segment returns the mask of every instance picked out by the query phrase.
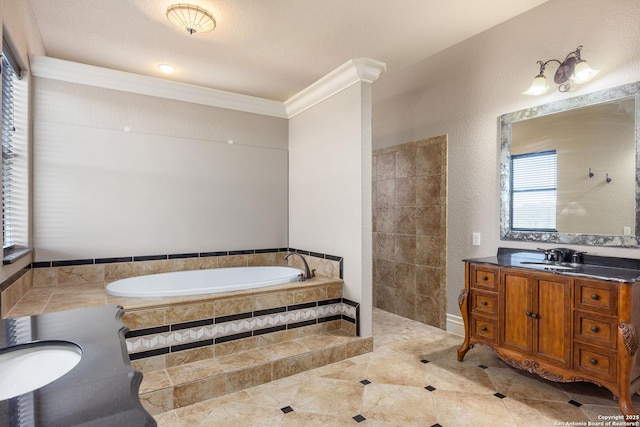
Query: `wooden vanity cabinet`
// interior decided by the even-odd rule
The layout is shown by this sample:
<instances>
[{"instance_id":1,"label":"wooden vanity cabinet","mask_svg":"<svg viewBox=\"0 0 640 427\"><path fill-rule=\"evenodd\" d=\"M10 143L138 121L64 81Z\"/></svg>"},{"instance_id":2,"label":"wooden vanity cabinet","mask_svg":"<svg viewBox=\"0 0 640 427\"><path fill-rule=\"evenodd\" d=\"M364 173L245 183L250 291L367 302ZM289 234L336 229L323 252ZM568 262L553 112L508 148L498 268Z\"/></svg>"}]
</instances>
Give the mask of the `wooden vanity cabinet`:
<instances>
[{"instance_id":1,"label":"wooden vanity cabinet","mask_svg":"<svg viewBox=\"0 0 640 427\"><path fill-rule=\"evenodd\" d=\"M572 321L571 304L571 279L553 274L533 274L527 271L515 269L502 269L500 275L499 295L500 307L500 333L499 345L503 347L565 367L570 365Z\"/></svg>"},{"instance_id":2,"label":"wooden vanity cabinet","mask_svg":"<svg viewBox=\"0 0 640 427\"><path fill-rule=\"evenodd\" d=\"M640 321L640 285L610 281L586 279L560 274L471 262L465 264L466 284L458 299L465 326L465 339L458 351L458 360L462 361L467 351L476 344L483 344L491 347L503 361L513 367L537 374L549 380L561 382L590 381L607 388L617 396L621 412L626 415L636 414L631 402L631 395L640 389L640 362L636 356L638 345L636 330Z\"/></svg>"}]
</instances>

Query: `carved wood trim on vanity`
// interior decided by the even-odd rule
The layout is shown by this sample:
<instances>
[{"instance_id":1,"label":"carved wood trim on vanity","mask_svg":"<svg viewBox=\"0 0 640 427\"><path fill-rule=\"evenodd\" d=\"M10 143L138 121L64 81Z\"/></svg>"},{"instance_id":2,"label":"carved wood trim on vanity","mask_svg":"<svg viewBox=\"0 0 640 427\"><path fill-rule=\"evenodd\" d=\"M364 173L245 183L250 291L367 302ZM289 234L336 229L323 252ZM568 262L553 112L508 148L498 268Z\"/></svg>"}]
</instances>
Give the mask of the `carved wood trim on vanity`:
<instances>
[{"instance_id":1,"label":"carved wood trim on vanity","mask_svg":"<svg viewBox=\"0 0 640 427\"><path fill-rule=\"evenodd\" d=\"M636 329L634 325L630 323L623 323L625 322L619 324L619 327L621 335L629 356L634 356L638 349L638 341Z\"/></svg>"},{"instance_id":2,"label":"carved wood trim on vanity","mask_svg":"<svg viewBox=\"0 0 640 427\"><path fill-rule=\"evenodd\" d=\"M512 367L526 371L540 376L548 380L556 382L581 382L586 380L582 377L576 376L564 377L563 375L555 373L541 367L539 362L526 358L522 360L517 360L505 355L500 354L499 352L492 348L500 359L507 364Z\"/></svg>"},{"instance_id":3,"label":"carved wood trim on vanity","mask_svg":"<svg viewBox=\"0 0 640 427\"><path fill-rule=\"evenodd\" d=\"M635 358L639 347L637 332L640 324L640 284L587 278L488 263L468 261L465 265L465 287L457 297L465 329L465 338L457 353L458 360L462 361L469 350L476 344L482 344L491 348L503 362L514 368L524 370L554 382L571 382L588 381L610 390L617 399L621 413L625 415L637 415L631 400L632 395L640 391L640 357Z\"/></svg>"},{"instance_id":4,"label":"carved wood trim on vanity","mask_svg":"<svg viewBox=\"0 0 640 427\"><path fill-rule=\"evenodd\" d=\"M463 304L469 292L468 293L467 289L462 289L458 297L458 303L459 307L462 307Z\"/></svg>"}]
</instances>

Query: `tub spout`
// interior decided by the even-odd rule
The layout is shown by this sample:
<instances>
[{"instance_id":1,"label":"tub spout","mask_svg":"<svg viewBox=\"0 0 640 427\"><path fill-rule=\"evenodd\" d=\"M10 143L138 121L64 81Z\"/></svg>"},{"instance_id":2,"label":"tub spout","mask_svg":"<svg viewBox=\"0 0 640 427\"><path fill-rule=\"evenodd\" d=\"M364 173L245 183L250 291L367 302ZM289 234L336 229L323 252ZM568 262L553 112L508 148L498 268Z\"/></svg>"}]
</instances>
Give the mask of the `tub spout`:
<instances>
[{"instance_id":1,"label":"tub spout","mask_svg":"<svg viewBox=\"0 0 640 427\"><path fill-rule=\"evenodd\" d=\"M294 252L290 252L283 258L286 260L292 255L297 255L302 261L304 265L305 269L305 271L300 281L303 281L311 278L315 276L314 272L310 270L309 266L306 260L301 254Z\"/></svg>"}]
</instances>

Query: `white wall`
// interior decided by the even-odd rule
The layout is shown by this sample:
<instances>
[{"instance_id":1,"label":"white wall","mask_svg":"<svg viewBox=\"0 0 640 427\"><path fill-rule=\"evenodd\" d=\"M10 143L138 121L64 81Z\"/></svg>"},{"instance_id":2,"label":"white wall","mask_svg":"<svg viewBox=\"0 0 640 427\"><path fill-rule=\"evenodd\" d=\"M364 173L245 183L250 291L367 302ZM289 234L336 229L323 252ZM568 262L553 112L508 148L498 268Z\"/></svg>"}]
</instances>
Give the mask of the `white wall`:
<instances>
[{"instance_id":1,"label":"white wall","mask_svg":"<svg viewBox=\"0 0 640 427\"><path fill-rule=\"evenodd\" d=\"M34 83L34 243L37 261L111 257L243 249L273 248L287 246L287 120L41 78L36 78Z\"/></svg>"},{"instance_id":2,"label":"white wall","mask_svg":"<svg viewBox=\"0 0 640 427\"><path fill-rule=\"evenodd\" d=\"M502 114L564 98L640 80L640 3L636 0L551 0L545 4L427 59L404 71L386 73L375 83L373 105L373 146L379 148L448 133L448 177L447 314L460 315L456 297L464 285L464 274L461 260L465 258L494 255L499 246L535 248L541 244L499 241L499 151L497 118ZM592 67L602 70L597 78L572 93L562 94L554 90L538 98L521 95L538 71L537 60L560 59L579 45L584 45L583 56ZM593 254L640 258L640 250L619 248L581 247ZM471 232L481 232L482 246L471 246ZM555 68L551 65L550 80Z\"/></svg>"},{"instance_id":3,"label":"white wall","mask_svg":"<svg viewBox=\"0 0 640 427\"><path fill-rule=\"evenodd\" d=\"M289 124L289 244L293 247L344 257L345 297L361 303L361 336L371 336L372 277L371 178L371 85L367 83L357 83L290 119Z\"/></svg>"}]
</instances>

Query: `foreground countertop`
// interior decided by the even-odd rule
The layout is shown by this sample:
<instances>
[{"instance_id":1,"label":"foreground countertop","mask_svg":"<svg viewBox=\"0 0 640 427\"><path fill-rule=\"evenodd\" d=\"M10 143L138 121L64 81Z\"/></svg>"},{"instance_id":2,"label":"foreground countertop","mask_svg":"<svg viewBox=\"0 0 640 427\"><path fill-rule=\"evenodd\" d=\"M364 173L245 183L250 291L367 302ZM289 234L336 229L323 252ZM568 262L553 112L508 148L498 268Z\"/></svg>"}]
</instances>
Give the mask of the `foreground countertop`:
<instances>
[{"instance_id":1,"label":"foreground countertop","mask_svg":"<svg viewBox=\"0 0 640 427\"><path fill-rule=\"evenodd\" d=\"M130 427L156 426L154 419L142 408L138 396L138 390L143 375L130 367L123 336L127 329L120 321L123 311L119 306L112 305L95 308L85 308L54 313L0 320L0 351L12 346L44 341L69 341L82 348L82 357L77 366L56 381L34 391L0 402L0 426L7 427L67 427L80 425L90 427Z\"/></svg>"},{"instance_id":2,"label":"foreground countertop","mask_svg":"<svg viewBox=\"0 0 640 427\"><path fill-rule=\"evenodd\" d=\"M580 264L564 264L573 268L569 270L556 270L551 266L525 264L529 262L544 262L544 254L540 251L519 250L508 248L499 248L496 256L468 259L462 261L494 265L504 267L514 267L538 271L542 271L566 275L626 283L640 284L640 260L620 258L593 256L585 257L585 262Z\"/></svg>"}]
</instances>

